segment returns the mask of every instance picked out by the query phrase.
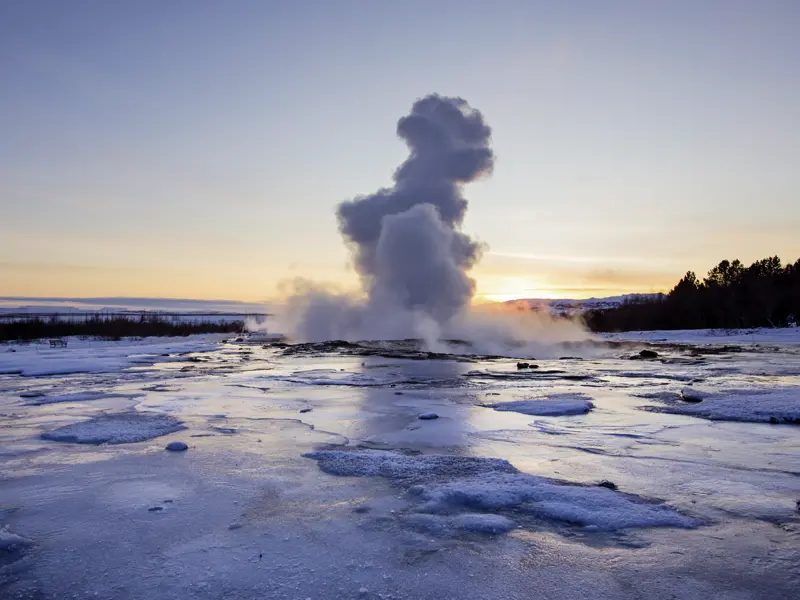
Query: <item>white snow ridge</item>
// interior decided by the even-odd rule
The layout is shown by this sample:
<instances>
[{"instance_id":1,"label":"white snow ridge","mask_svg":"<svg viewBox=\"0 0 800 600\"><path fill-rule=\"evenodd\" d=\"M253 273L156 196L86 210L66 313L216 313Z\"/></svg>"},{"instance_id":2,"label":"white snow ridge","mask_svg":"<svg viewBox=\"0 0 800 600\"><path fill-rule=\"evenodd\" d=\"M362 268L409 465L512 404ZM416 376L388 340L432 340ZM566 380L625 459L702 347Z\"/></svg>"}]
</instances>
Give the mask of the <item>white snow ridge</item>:
<instances>
[{"instance_id":1,"label":"white snow ridge","mask_svg":"<svg viewBox=\"0 0 800 600\"><path fill-rule=\"evenodd\" d=\"M406 495L416 503L411 514L428 516L409 516L405 519L413 526L434 533L443 533L454 527L473 532L498 533L510 530L514 523L511 518L526 521L537 519L587 527L593 530L615 530L628 528L665 527L694 528L701 523L664 505L650 503L606 488L572 485L522 473L505 460L488 458L433 455L409 456L395 452L366 450L362 451L317 451L304 456L317 460L321 469L330 474L348 476L382 476L409 484ZM501 510L504 516L480 513L494 513ZM447 517L443 519L428 517L431 515Z\"/></svg>"},{"instance_id":2,"label":"white snow ridge","mask_svg":"<svg viewBox=\"0 0 800 600\"><path fill-rule=\"evenodd\" d=\"M41 437L46 440L87 444L119 444L141 442L184 429L182 422L172 416L132 412L106 415L61 427L51 431L43 433Z\"/></svg>"},{"instance_id":3,"label":"white snow ridge","mask_svg":"<svg viewBox=\"0 0 800 600\"><path fill-rule=\"evenodd\" d=\"M772 389L735 390L713 394L689 388L683 389L681 396L689 402L672 402L662 411L673 413L702 417L714 420L721 420L751 422L764 422L776 424L800 424L800 387L785 387Z\"/></svg>"},{"instance_id":4,"label":"white snow ridge","mask_svg":"<svg viewBox=\"0 0 800 600\"><path fill-rule=\"evenodd\" d=\"M547 398L504 402L486 405L498 411L507 411L536 416L567 416L583 414L587 413L594 408L594 404L585 396L578 394L564 394L562 395L554 395Z\"/></svg>"}]
</instances>

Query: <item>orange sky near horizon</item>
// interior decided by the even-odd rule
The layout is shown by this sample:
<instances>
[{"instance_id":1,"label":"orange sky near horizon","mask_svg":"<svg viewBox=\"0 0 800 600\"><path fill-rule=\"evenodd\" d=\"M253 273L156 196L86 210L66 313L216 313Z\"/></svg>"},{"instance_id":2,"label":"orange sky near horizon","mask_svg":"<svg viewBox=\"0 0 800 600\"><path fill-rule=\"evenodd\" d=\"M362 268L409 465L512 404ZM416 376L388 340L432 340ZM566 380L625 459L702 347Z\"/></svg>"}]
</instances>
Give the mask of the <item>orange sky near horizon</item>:
<instances>
[{"instance_id":1,"label":"orange sky near horizon","mask_svg":"<svg viewBox=\"0 0 800 600\"><path fill-rule=\"evenodd\" d=\"M800 256L800 34L800 2L697 2L548 3L460 1L456 3L420 2L410 39L408 2L319 2L312 12L294 2L158 3L158 11L135 2L50 2L45 12L37 2L0 3L0 80L14 83L3 88L0 125L0 296L83 297L132 296L266 301L279 294L282 283L300 277L349 289L359 288L335 217L338 203L393 185L392 175L408 156L408 148L397 135L397 124L417 99L431 93L461 97L485 116L496 158L492 175L463 186L469 205L462 228L488 248L472 275L477 281L476 301L524 298L582 298L669 291L689 269L701 278L724 258L749 263L775 254L792 263Z\"/></svg>"}]
</instances>

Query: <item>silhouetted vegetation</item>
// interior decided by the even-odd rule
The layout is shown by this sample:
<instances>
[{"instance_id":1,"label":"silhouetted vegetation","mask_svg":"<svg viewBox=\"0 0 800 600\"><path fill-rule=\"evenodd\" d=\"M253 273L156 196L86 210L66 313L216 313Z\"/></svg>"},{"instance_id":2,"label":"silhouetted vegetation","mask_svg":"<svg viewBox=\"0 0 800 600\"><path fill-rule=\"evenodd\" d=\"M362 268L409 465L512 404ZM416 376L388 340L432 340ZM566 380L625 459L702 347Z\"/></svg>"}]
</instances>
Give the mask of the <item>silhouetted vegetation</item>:
<instances>
[{"instance_id":1,"label":"silhouetted vegetation","mask_svg":"<svg viewBox=\"0 0 800 600\"><path fill-rule=\"evenodd\" d=\"M166 318L159 315L139 315L107 317L101 314L71 319L64 319L56 317L43 318L33 315L29 318L0 321L0 341L21 340L30 340L46 338L59 338L69 336L82 336L116 340L125 337L174 336L185 336L204 333L232 333L241 332L244 327L243 321L184 320Z\"/></svg>"},{"instance_id":2,"label":"silhouetted vegetation","mask_svg":"<svg viewBox=\"0 0 800 600\"><path fill-rule=\"evenodd\" d=\"M592 331L603 332L664 329L780 327L795 325L800 319L800 259L794 263L783 266L779 257L775 256L756 261L747 268L738 260L724 260L714 267L702 281L690 270L667 295L648 299L639 299L611 309L588 311L583 317Z\"/></svg>"}]
</instances>

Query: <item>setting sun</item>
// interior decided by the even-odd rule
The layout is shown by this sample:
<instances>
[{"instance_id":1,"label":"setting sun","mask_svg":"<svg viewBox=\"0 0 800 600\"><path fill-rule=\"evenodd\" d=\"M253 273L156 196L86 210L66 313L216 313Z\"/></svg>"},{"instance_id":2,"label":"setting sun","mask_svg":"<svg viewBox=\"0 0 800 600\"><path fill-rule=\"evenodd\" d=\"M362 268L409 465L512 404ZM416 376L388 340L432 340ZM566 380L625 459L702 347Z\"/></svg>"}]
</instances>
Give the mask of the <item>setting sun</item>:
<instances>
[{"instance_id":1,"label":"setting sun","mask_svg":"<svg viewBox=\"0 0 800 600\"><path fill-rule=\"evenodd\" d=\"M524 276L502 276L487 274L480 274L477 279L478 290L476 296L477 302L503 302L526 298L549 299L558 297L554 290L536 278Z\"/></svg>"}]
</instances>

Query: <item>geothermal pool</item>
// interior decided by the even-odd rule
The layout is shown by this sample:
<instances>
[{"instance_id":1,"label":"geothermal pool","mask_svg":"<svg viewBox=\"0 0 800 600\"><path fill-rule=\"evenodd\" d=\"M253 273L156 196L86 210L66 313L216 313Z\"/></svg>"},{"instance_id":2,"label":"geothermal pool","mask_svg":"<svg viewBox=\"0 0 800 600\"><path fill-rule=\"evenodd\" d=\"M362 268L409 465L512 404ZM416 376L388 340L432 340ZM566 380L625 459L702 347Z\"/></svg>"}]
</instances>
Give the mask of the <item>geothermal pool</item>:
<instances>
[{"instance_id":1,"label":"geothermal pool","mask_svg":"<svg viewBox=\"0 0 800 600\"><path fill-rule=\"evenodd\" d=\"M564 346L542 356L494 357L424 353L412 343L280 345L253 338L232 340L217 336L113 342L71 340L66 349L42 345L0 346L0 595L4 598L332 598L386 599L417 598L797 598L800 569L800 334L796 329L777 332L650 332ZM189 445L185 452L168 452L165 445L178 440Z\"/></svg>"}]
</instances>

